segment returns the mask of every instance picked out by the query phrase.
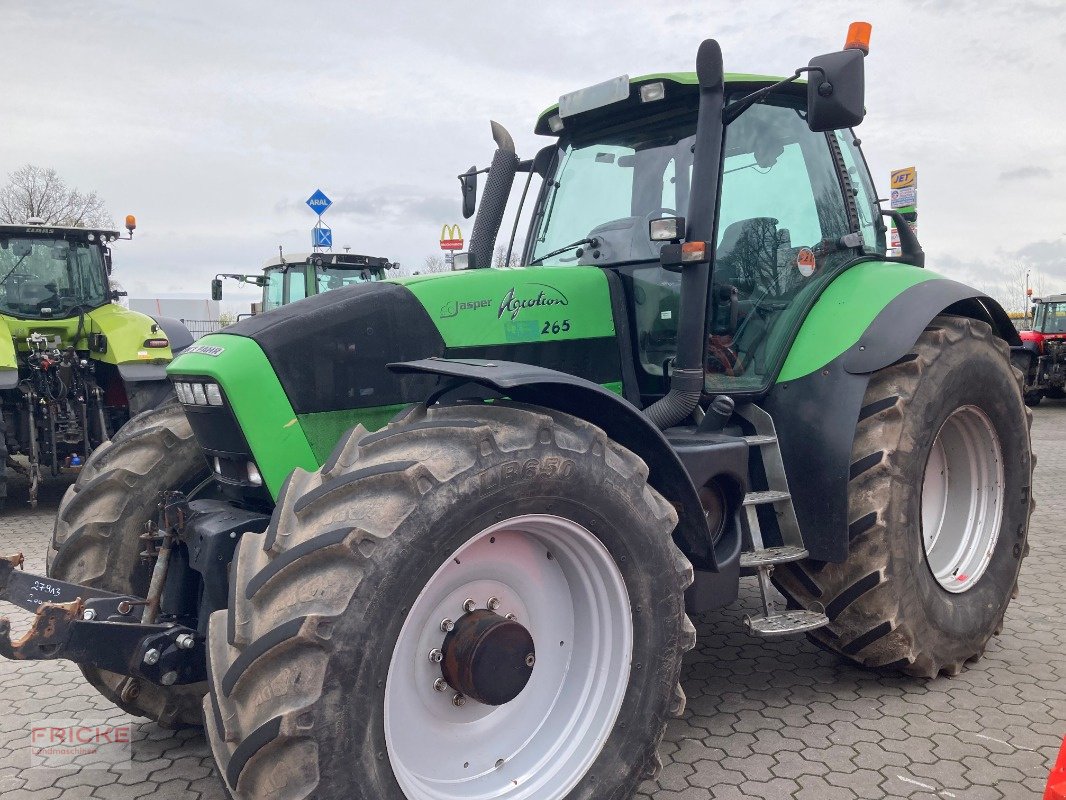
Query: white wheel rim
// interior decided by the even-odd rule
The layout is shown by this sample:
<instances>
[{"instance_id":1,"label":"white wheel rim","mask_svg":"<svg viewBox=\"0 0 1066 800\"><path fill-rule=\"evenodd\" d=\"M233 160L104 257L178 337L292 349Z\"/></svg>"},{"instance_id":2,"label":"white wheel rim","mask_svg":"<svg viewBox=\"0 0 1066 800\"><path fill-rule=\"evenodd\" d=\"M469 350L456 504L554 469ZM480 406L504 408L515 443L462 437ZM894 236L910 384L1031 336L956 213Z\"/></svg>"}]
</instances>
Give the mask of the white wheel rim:
<instances>
[{"instance_id":1,"label":"white wheel rim","mask_svg":"<svg viewBox=\"0 0 1066 800\"><path fill-rule=\"evenodd\" d=\"M563 798L589 769L615 725L629 679L633 642L632 612L624 580L612 556L595 536L574 521L551 515L526 515L501 522L477 534L442 565L421 592L404 622L394 649L385 690L384 714L386 746L395 777L409 800L510 800ZM442 673L428 654L442 643L441 621L462 617L464 600L473 598L480 609L493 597L500 600L499 614L513 613L535 640L536 663L526 688L513 701L494 708L468 699L462 707L453 706L454 690L435 691L434 682Z\"/></svg>"},{"instance_id":2,"label":"white wheel rim","mask_svg":"<svg viewBox=\"0 0 1066 800\"><path fill-rule=\"evenodd\" d=\"M1001 445L992 423L985 413L974 406L963 406L953 412L943 424L934 441L924 472L921 502L922 539L928 567L940 585L949 592L958 593L971 589L983 575L991 559L998 537L1002 516L1004 481Z\"/></svg>"}]
</instances>

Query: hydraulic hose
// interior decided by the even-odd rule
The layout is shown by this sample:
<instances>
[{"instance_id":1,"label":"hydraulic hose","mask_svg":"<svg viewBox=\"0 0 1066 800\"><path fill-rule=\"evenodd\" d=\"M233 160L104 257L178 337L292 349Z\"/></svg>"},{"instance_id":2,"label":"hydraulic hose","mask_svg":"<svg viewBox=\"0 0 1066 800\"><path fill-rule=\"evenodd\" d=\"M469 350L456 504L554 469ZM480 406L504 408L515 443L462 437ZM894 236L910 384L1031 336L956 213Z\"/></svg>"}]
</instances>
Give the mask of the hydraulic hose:
<instances>
[{"instance_id":1,"label":"hydraulic hose","mask_svg":"<svg viewBox=\"0 0 1066 800\"><path fill-rule=\"evenodd\" d=\"M486 268L491 266L496 239L502 223L505 210L519 162L512 137L500 123L490 121L492 134L497 146L488 174L485 193L477 213L470 242L469 255L471 268Z\"/></svg>"}]
</instances>

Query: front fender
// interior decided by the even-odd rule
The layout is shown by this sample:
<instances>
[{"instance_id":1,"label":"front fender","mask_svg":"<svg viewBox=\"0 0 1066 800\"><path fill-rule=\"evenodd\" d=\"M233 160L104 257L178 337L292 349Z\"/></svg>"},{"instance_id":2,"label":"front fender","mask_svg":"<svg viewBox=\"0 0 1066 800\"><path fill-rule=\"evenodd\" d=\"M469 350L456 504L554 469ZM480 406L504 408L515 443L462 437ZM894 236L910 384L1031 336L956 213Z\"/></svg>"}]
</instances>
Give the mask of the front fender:
<instances>
[{"instance_id":1,"label":"front fender","mask_svg":"<svg viewBox=\"0 0 1066 800\"><path fill-rule=\"evenodd\" d=\"M1017 332L999 304L975 289L918 268L887 262L866 262L842 274L826 290L806 318L779 377L763 405L775 421L797 515L806 546L814 560L841 562L848 556L848 490L854 434L870 374L895 363L908 353L931 320L942 313L974 318L988 323L996 334L1014 348L1022 345Z\"/></svg>"},{"instance_id":2,"label":"front fender","mask_svg":"<svg viewBox=\"0 0 1066 800\"><path fill-rule=\"evenodd\" d=\"M430 358L388 365L394 372L433 374L487 387L513 400L554 409L581 418L598 426L612 439L641 457L649 467L649 483L675 506L679 515L679 523L674 535L680 547L702 567L718 570L706 521L695 486L680 459L663 434L641 411L623 398L595 383L566 373L521 363L501 361L455 360Z\"/></svg>"}]
</instances>

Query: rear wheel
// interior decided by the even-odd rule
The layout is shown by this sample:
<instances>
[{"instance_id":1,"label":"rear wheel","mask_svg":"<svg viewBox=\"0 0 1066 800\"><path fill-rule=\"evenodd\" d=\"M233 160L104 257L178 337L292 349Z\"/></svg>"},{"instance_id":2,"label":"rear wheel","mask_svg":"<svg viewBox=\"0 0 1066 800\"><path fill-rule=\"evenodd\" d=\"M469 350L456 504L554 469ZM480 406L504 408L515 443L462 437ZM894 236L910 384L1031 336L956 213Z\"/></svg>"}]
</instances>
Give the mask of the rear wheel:
<instances>
[{"instance_id":1,"label":"rear wheel","mask_svg":"<svg viewBox=\"0 0 1066 800\"><path fill-rule=\"evenodd\" d=\"M553 412L498 403L490 405L414 409L376 434L356 428L317 474L296 471L283 489L268 533L243 536L236 557L231 608L213 614L209 628L210 697L204 708L212 749L230 788L242 799L266 796L406 800L625 798L659 766L656 750L669 715L682 712L685 699L677 683L682 657L696 635L684 612L683 594L692 570L670 537L677 514L648 484L645 464L585 421Z\"/></svg>"},{"instance_id":2,"label":"rear wheel","mask_svg":"<svg viewBox=\"0 0 1066 800\"><path fill-rule=\"evenodd\" d=\"M823 604L832 624L809 635L821 645L870 667L891 666L913 675L933 677L943 671L953 675L982 654L990 637L997 632L1016 588L1031 509L1031 455L1028 429L1032 414L1023 407L1020 373L1010 366L1008 346L983 322L947 316L936 318L921 336L909 356L871 376L855 435L849 488L850 552L844 564L805 561L779 568L774 577L779 588L798 605Z\"/></svg>"},{"instance_id":3,"label":"rear wheel","mask_svg":"<svg viewBox=\"0 0 1066 800\"><path fill-rule=\"evenodd\" d=\"M59 506L49 556L48 574L58 579L142 597L146 596L152 568L140 558L145 523L156 518L160 493L166 490L190 490L210 473L181 406L170 405L135 417L111 441L105 442L89 456L75 483L68 488ZM81 667L84 676L99 692L127 712L152 719L167 727L201 724L199 707L207 686L203 683L164 687L89 667Z\"/></svg>"}]
</instances>

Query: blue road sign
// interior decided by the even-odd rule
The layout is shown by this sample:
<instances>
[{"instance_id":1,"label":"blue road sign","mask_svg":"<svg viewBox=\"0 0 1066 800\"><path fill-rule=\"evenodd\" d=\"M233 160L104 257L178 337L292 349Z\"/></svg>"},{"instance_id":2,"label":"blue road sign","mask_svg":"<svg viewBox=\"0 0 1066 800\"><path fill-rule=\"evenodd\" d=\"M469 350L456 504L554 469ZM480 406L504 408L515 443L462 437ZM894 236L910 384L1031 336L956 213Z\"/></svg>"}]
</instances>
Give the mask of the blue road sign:
<instances>
[{"instance_id":1,"label":"blue road sign","mask_svg":"<svg viewBox=\"0 0 1066 800\"><path fill-rule=\"evenodd\" d=\"M316 227L312 229L313 247L321 247L332 248L332 232L330 228L326 227Z\"/></svg>"},{"instance_id":2,"label":"blue road sign","mask_svg":"<svg viewBox=\"0 0 1066 800\"><path fill-rule=\"evenodd\" d=\"M332 205L332 201L318 188L305 202L314 212L320 216Z\"/></svg>"}]
</instances>

